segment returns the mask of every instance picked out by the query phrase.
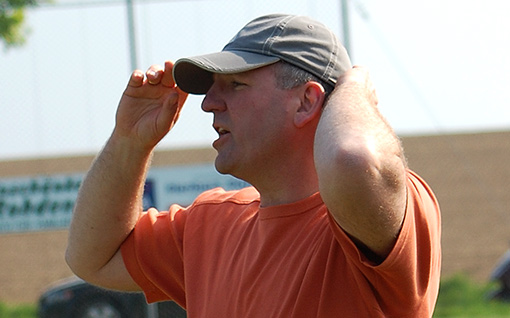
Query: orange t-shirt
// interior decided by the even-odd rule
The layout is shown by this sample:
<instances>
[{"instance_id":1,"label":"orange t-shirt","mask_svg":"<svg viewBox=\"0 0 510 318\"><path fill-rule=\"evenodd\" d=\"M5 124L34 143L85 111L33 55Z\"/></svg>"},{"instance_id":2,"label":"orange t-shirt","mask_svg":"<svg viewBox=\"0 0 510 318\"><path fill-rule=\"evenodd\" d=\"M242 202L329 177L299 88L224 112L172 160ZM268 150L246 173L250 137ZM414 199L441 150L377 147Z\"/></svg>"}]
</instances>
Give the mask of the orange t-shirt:
<instances>
[{"instance_id":1,"label":"orange t-shirt","mask_svg":"<svg viewBox=\"0 0 510 318\"><path fill-rule=\"evenodd\" d=\"M440 217L438 205L429 187L417 176L409 170L407 181L407 209L401 232L392 252L381 264L375 265L366 259L330 215L319 194L291 204L263 208L259 206L259 195L253 187L227 193L220 188L204 192L188 209L173 204L169 212L158 213L154 210L144 214L122 246L124 261L131 275L144 291L149 302L173 299L187 310L189 317L304 317L431 317L438 292L440 269Z\"/></svg>"}]
</instances>

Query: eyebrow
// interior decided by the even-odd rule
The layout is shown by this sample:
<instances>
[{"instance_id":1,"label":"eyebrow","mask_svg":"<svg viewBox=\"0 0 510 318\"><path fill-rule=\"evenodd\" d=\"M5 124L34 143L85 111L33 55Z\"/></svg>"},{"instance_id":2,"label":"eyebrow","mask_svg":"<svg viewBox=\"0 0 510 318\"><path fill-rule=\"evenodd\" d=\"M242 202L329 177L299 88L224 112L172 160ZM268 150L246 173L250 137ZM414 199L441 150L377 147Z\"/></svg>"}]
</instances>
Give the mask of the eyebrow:
<instances>
[{"instance_id":1,"label":"eyebrow","mask_svg":"<svg viewBox=\"0 0 510 318\"><path fill-rule=\"evenodd\" d=\"M213 81L217 81L219 77L220 78L225 81L233 81L231 80L241 81L243 82L248 80L248 75L244 73L247 73L248 72L242 72L238 73L223 74L219 73L213 73Z\"/></svg>"}]
</instances>

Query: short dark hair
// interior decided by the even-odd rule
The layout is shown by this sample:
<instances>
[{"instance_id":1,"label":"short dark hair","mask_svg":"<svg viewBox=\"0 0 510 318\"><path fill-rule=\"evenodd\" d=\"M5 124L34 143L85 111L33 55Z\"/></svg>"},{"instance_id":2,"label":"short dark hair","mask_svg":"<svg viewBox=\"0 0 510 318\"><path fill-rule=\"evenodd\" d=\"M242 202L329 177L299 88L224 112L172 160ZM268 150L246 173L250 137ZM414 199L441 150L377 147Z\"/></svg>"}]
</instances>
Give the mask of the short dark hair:
<instances>
[{"instance_id":1,"label":"short dark hair","mask_svg":"<svg viewBox=\"0 0 510 318\"><path fill-rule=\"evenodd\" d=\"M298 67L284 61L280 61L275 64L275 73L277 88L284 89L291 89L304 84L310 81L317 82L322 85L325 91L325 101L334 89L334 87L329 84L321 80L316 76Z\"/></svg>"}]
</instances>

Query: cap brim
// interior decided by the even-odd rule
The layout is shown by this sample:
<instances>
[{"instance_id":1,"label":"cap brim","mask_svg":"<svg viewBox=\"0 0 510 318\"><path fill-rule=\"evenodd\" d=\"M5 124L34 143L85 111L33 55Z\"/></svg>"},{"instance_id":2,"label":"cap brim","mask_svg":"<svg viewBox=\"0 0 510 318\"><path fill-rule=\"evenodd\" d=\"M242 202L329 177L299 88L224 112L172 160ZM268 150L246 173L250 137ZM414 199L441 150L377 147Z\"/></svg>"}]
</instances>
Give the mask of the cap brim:
<instances>
[{"instance_id":1,"label":"cap brim","mask_svg":"<svg viewBox=\"0 0 510 318\"><path fill-rule=\"evenodd\" d=\"M206 94L213 82L213 73L230 74L244 72L272 64L280 60L279 58L250 52L240 51L223 51L219 52L200 56L179 59L175 64L173 70L173 77L178 87L184 91L193 94Z\"/></svg>"}]
</instances>

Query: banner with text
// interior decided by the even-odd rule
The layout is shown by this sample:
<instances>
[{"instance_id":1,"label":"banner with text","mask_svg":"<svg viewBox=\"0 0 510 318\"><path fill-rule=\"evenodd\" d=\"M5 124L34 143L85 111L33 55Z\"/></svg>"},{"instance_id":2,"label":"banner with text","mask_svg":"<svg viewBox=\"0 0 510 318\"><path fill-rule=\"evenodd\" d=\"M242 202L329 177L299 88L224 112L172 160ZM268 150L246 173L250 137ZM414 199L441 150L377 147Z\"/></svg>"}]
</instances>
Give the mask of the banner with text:
<instances>
[{"instance_id":1,"label":"banner with text","mask_svg":"<svg viewBox=\"0 0 510 318\"><path fill-rule=\"evenodd\" d=\"M0 233L36 231L60 229L68 228L70 222L73 208L84 174L71 174L69 175L54 175L0 179ZM144 199L144 208L155 207L160 210L167 210L170 205L174 203L180 204L185 206L190 204L199 193L215 187L221 187L227 190L239 189L249 184L233 177L219 174L210 163L201 165L194 165L163 167L152 168L149 172L145 186Z\"/></svg>"}]
</instances>

